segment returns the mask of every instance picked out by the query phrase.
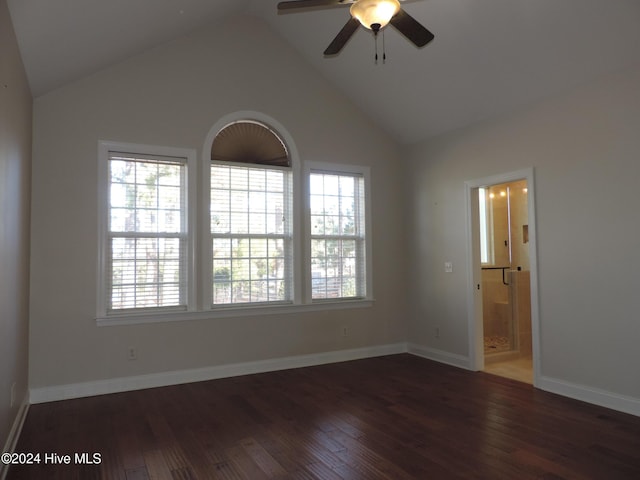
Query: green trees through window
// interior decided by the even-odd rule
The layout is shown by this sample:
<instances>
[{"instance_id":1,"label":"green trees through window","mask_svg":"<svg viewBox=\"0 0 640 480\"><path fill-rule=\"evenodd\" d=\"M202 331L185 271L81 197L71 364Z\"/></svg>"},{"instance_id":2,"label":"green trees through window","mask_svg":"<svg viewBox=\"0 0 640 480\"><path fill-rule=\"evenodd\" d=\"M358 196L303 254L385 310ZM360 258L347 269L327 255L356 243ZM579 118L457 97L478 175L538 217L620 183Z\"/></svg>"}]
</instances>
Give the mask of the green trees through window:
<instances>
[{"instance_id":1,"label":"green trees through window","mask_svg":"<svg viewBox=\"0 0 640 480\"><path fill-rule=\"evenodd\" d=\"M292 277L291 198L291 174L289 169L211 164L211 199L210 206L212 253L213 305L264 302L279 302L292 300Z\"/></svg>"},{"instance_id":2,"label":"green trees through window","mask_svg":"<svg viewBox=\"0 0 640 480\"><path fill-rule=\"evenodd\" d=\"M182 318L203 318L203 312L208 311L214 316L226 316L228 310L259 306L301 306L346 300L371 299L366 210L369 170L365 167L308 161L303 165L291 158L283 141L276 137L273 148L248 153L242 140L247 131L256 135L254 147L263 145L258 141L263 133L254 121L247 127L239 121L231 133L214 138L224 138L213 156L198 167L195 150L190 149L108 142L99 142L99 275L97 320L106 323L160 321ZM240 159L222 154L243 152ZM206 172L204 179L198 172Z\"/></svg>"},{"instance_id":3,"label":"green trees through window","mask_svg":"<svg viewBox=\"0 0 640 480\"><path fill-rule=\"evenodd\" d=\"M365 297L364 264L364 181L361 175L353 175L315 172L310 175L311 260L312 284L312 299L321 299L353 297Z\"/></svg>"}]
</instances>

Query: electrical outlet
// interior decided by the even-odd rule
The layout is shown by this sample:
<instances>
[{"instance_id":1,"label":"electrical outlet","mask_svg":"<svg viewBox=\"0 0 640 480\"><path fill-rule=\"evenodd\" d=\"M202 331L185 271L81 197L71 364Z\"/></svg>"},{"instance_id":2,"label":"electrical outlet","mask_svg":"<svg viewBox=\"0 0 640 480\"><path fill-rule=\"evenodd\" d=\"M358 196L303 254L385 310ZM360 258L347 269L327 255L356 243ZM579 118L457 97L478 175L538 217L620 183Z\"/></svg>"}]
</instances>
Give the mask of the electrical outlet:
<instances>
[{"instance_id":1,"label":"electrical outlet","mask_svg":"<svg viewBox=\"0 0 640 480\"><path fill-rule=\"evenodd\" d=\"M441 328L437 327L435 329L435 338L440 338L440 329Z\"/></svg>"},{"instance_id":2,"label":"electrical outlet","mask_svg":"<svg viewBox=\"0 0 640 480\"><path fill-rule=\"evenodd\" d=\"M448 261L444 263L444 269L445 273L452 273L453 271L453 265L451 261Z\"/></svg>"},{"instance_id":3,"label":"electrical outlet","mask_svg":"<svg viewBox=\"0 0 640 480\"><path fill-rule=\"evenodd\" d=\"M138 356L137 349L134 347L128 347L127 354L127 359L131 361L132 360L137 360Z\"/></svg>"},{"instance_id":4,"label":"electrical outlet","mask_svg":"<svg viewBox=\"0 0 640 480\"><path fill-rule=\"evenodd\" d=\"M343 337L347 337L349 333L348 328L347 326L343 326L342 329L342 335Z\"/></svg>"}]
</instances>

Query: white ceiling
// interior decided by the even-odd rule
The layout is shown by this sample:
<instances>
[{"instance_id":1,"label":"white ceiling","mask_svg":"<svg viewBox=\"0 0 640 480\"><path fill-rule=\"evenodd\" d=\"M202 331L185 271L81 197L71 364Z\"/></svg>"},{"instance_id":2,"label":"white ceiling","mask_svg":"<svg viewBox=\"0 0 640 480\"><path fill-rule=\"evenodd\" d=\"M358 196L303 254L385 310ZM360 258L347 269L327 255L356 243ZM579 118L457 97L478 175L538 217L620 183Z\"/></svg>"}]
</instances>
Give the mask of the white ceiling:
<instances>
[{"instance_id":1,"label":"white ceiling","mask_svg":"<svg viewBox=\"0 0 640 480\"><path fill-rule=\"evenodd\" d=\"M414 0L403 3L405 10L435 34L436 40L419 50L392 28L385 36L387 62L374 65L374 39L368 31L360 29L336 58L324 58L322 52L348 19L348 8L344 7L277 15L276 0L7 0L33 94L39 96L57 87L208 24L220 22L230 15L248 13L261 17L327 79L401 143L410 143L516 109L590 81L602 75L640 62L640 2L636 0Z\"/></svg>"}]
</instances>

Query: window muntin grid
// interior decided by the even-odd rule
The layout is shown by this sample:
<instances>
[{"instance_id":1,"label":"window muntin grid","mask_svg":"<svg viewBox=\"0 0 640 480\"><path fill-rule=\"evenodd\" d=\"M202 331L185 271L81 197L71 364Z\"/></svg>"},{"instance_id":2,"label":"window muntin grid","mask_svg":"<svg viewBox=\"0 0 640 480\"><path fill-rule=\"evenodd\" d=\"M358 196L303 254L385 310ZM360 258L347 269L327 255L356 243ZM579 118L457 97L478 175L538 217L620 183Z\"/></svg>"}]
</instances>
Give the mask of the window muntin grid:
<instances>
[{"instance_id":1,"label":"window muntin grid","mask_svg":"<svg viewBox=\"0 0 640 480\"><path fill-rule=\"evenodd\" d=\"M211 168L210 218L212 257L212 306L253 303L291 302L293 294L291 215L291 171L285 168L271 168L212 163Z\"/></svg>"},{"instance_id":2,"label":"window muntin grid","mask_svg":"<svg viewBox=\"0 0 640 480\"><path fill-rule=\"evenodd\" d=\"M178 158L109 152L108 176L109 180L108 244L107 253L108 279L107 310L111 312L135 309L162 308L186 308L186 249L187 237L186 204L186 158Z\"/></svg>"},{"instance_id":3,"label":"window muntin grid","mask_svg":"<svg viewBox=\"0 0 640 480\"><path fill-rule=\"evenodd\" d=\"M309 182L311 241L311 292L312 300L351 298L362 298L366 296L365 259L364 178L358 174L345 174L318 172L311 172Z\"/></svg>"}]
</instances>

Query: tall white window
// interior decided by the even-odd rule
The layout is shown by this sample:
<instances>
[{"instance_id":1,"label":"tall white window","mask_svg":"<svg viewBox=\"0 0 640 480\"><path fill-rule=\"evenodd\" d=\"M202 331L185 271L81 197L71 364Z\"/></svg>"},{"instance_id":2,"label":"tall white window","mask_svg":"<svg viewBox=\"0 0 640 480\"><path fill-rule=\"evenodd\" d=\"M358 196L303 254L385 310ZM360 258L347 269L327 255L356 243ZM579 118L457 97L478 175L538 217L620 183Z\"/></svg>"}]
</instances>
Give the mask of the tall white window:
<instances>
[{"instance_id":1,"label":"tall white window","mask_svg":"<svg viewBox=\"0 0 640 480\"><path fill-rule=\"evenodd\" d=\"M211 190L210 212L212 262L212 306L236 304L257 303L291 302L293 298L292 251L292 224L291 171L287 168L212 162L210 173Z\"/></svg>"},{"instance_id":2,"label":"tall white window","mask_svg":"<svg viewBox=\"0 0 640 480\"><path fill-rule=\"evenodd\" d=\"M102 222L102 260L100 301L102 314L117 314L131 312L166 310L187 310L189 301L188 288L189 267L188 258L190 237L187 204L187 174L188 156L176 156L141 152L154 149L131 145L112 145L102 144L101 167L104 185L106 207Z\"/></svg>"},{"instance_id":3,"label":"tall white window","mask_svg":"<svg viewBox=\"0 0 640 480\"><path fill-rule=\"evenodd\" d=\"M311 171L309 178L309 194L311 237L311 284L312 300L355 298L367 297L366 264L365 185L364 176L360 174Z\"/></svg>"}]
</instances>

